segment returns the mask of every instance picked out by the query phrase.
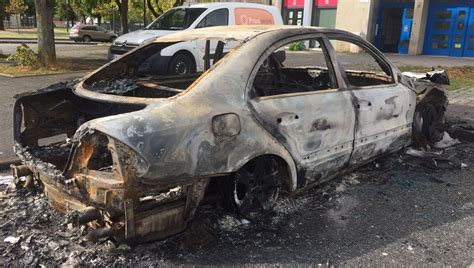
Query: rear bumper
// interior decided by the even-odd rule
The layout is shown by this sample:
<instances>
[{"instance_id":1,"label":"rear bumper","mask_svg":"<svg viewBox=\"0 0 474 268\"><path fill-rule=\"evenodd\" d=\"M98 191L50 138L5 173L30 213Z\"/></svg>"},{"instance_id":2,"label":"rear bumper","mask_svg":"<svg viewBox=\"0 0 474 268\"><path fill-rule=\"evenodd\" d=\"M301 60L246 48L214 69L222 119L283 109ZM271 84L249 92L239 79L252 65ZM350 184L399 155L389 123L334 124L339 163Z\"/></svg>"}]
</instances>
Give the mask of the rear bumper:
<instances>
[{"instance_id":1,"label":"rear bumper","mask_svg":"<svg viewBox=\"0 0 474 268\"><path fill-rule=\"evenodd\" d=\"M164 238L182 231L186 228L188 223L192 218L203 196L209 179L198 179L187 184L160 186L154 189L155 193L163 193L164 198L155 204L150 200L152 194L141 192L133 192L132 185L116 183L104 177L79 174L69 178L48 166L48 164L36 159L28 159L28 152L16 144L16 153L29 170L31 175L42 185L50 206L62 213L67 213L69 222L75 226L86 224L94 229L85 237L91 241L96 241L102 238L114 237L118 241L128 243L140 243ZM87 188L82 188L79 178L87 175ZM179 187L180 193L174 194Z\"/></svg>"}]
</instances>

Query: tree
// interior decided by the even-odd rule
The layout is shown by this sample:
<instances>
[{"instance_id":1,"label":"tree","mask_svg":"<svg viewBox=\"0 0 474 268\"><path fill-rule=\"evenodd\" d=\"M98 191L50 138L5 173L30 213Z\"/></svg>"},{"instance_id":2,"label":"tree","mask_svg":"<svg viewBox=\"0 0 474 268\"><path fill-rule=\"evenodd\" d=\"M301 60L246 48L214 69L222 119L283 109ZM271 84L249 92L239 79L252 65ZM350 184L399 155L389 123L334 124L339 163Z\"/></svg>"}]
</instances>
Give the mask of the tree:
<instances>
[{"instance_id":1,"label":"tree","mask_svg":"<svg viewBox=\"0 0 474 268\"><path fill-rule=\"evenodd\" d=\"M54 11L54 0L34 0L36 10L37 24L38 46L38 58L40 63L44 66L50 66L56 64L56 57L55 46L53 21Z\"/></svg>"},{"instance_id":2,"label":"tree","mask_svg":"<svg viewBox=\"0 0 474 268\"><path fill-rule=\"evenodd\" d=\"M25 13L28 8L28 7L24 2L23 0L10 0L10 3L6 6L5 11L11 14L15 15L17 24L17 30L19 34L19 22L18 17L19 15Z\"/></svg>"},{"instance_id":3,"label":"tree","mask_svg":"<svg viewBox=\"0 0 474 268\"><path fill-rule=\"evenodd\" d=\"M158 1L160 0L154 0L152 3L152 0L147 0L146 3L148 8L155 18L159 17L160 16L165 12L171 8L183 5L184 1L185 0L164 0Z\"/></svg>"},{"instance_id":4,"label":"tree","mask_svg":"<svg viewBox=\"0 0 474 268\"><path fill-rule=\"evenodd\" d=\"M56 14L61 20L65 20L66 21L68 26L66 27L69 27L71 21L73 23L77 18L71 6L68 1L60 0L56 0Z\"/></svg>"},{"instance_id":5,"label":"tree","mask_svg":"<svg viewBox=\"0 0 474 268\"><path fill-rule=\"evenodd\" d=\"M81 18L82 22L85 22L86 18L89 17L93 17L93 10L97 5L98 1L96 0L69 0L71 7L75 14L77 18Z\"/></svg>"},{"instance_id":6,"label":"tree","mask_svg":"<svg viewBox=\"0 0 474 268\"><path fill-rule=\"evenodd\" d=\"M115 0L115 2L119 10L121 23L122 28L122 32L123 34L128 33L129 29L128 24L128 10L129 4L128 6L129 1L127 0Z\"/></svg>"}]
</instances>

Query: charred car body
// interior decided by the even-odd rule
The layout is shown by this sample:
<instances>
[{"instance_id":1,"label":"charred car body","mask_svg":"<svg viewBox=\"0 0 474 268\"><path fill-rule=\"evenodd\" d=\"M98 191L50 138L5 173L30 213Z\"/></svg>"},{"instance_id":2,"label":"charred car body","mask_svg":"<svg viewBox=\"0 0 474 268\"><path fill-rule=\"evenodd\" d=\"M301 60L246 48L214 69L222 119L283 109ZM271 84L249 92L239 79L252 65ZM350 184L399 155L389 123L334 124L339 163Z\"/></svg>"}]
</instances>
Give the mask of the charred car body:
<instances>
[{"instance_id":1,"label":"charred car body","mask_svg":"<svg viewBox=\"0 0 474 268\"><path fill-rule=\"evenodd\" d=\"M166 36L132 51L72 84L60 84L18 96L14 109L14 123L15 151L24 165L11 167L16 177L26 176L27 181L35 180L43 186L51 205L61 211L70 213L72 221L78 224L88 224L96 228L87 235L93 240L111 236L124 241L145 241L162 238L181 231L186 227L203 197L210 182L217 181L227 203L231 208L249 218L271 209L279 195L295 193L300 189L323 182L341 173L364 164L385 153L392 152L410 144L415 134L430 142L437 141L447 100L444 90L427 79L415 80L404 75L371 45L359 37L343 31L318 28L292 27L215 27ZM206 72L182 76L158 76L148 70L150 56L171 45L188 40L206 40ZM353 71L345 68L336 48L345 41L357 45L375 60L381 72ZM302 52L290 52L287 47L299 42L314 52L315 58L308 57L314 66L292 66L292 56ZM232 41L236 47L224 56L223 47Z\"/></svg>"}]
</instances>

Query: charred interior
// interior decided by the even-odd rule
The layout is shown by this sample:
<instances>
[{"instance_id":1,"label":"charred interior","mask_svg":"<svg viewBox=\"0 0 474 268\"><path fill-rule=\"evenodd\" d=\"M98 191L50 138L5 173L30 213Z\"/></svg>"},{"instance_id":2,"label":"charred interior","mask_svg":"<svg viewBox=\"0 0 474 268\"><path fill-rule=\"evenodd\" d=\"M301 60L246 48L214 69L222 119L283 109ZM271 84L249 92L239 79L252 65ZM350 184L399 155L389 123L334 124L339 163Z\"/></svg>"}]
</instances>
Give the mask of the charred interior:
<instances>
[{"instance_id":1,"label":"charred interior","mask_svg":"<svg viewBox=\"0 0 474 268\"><path fill-rule=\"evenodd\" d=\"M125 55L118 61L112 62L104 68L85 80L84 88L91 91L99 93L124 96L144 98L168 98L176 95L182 92L192 84L204 72L199 72L195 70L191 70L187 73L178 75L168 75L163 72L163 58L161 55L162 50L176 43L152 43L140 49L140 53L133 53ZM224 53L224 42L219 41L211 56L210 40L206 40L206 46L205 53L203 57L204 65L204 71L210 68L211 64L211 58L213 64L217 63L226 53Z\"/></svg>"},{"instance_id":2,"label":"charred interior","mask_svg":"<svg viewBox=\"0 0 474 268\"><path fill-rule=\"evenodd\" d=\"M15 108L15 128L19 131L15 131L15 140L25 149L29 151L34 157L43 161L54 165L58 170L64 170L66 164L72 147L70 140L74 135L79 126L88 121L98 118L144 109L145 105L129 104L108 103L79 97L74 94L70 86L57 85L36 92L19 96ZM97 160L106 163L106 161L97 156Z\"/></svg>"}]
</instances>

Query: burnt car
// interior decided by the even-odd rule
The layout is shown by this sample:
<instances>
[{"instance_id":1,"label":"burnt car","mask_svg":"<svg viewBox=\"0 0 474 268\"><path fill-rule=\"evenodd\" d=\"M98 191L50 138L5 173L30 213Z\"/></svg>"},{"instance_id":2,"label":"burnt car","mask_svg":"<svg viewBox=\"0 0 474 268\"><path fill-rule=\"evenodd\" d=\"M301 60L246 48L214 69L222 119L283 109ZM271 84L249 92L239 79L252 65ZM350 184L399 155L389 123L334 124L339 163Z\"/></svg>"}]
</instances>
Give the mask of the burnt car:
<instances>
[{"instance_id":1,"label":"burnt car","mask_svg":"<svg viewBox=\"0 0 474 268\"><path fill-rule=\"evenodd\" d=\"M427 142L435 142L441 138L447 99L444 90L427 75L416 79L404 75L374 47L360 37L341 30L307 27L240 26L207 28L169 35L131 51L75 82L59 84L17 96L14 108L14 150L24 164L11 167L16 178L25 177L27 184L40 184L53 208L66 213L73 224L88 224L94 228L87 236L91 240L110 237L127 242L140 242L163 238L184 230L210 188L218 189L226 206L252 220L257 220L274 206L278 198L324 182L342 173L365 164L384 154L396 151L411 144L416 137ZM153 73L153 55L178 42L205 42L205 72L178 76L164 76ZM224 46L233 46L228 53L224 53Z\"/></svg>"}]
</instances>

